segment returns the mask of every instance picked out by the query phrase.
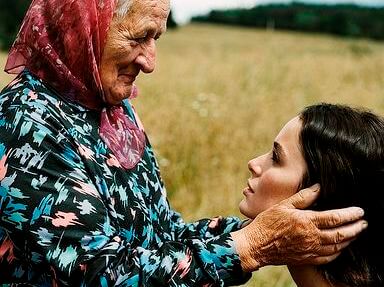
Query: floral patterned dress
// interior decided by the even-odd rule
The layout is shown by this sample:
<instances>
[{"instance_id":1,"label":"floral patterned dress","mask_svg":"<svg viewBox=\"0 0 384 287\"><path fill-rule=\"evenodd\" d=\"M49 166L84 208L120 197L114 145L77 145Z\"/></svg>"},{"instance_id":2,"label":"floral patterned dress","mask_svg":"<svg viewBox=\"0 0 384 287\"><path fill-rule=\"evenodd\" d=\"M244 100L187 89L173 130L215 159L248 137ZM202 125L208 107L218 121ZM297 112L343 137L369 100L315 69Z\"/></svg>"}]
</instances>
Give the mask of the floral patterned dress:
<instances>
[{"instance_id":1,"label":"floral patterned dress","mask_svg":"<svg viewBox=\"0 0 384 287\"><path fill-rule=\"evenodd\" d=\"M127 170L121 167L115 157L100 137L98 132L100 113L63 100L56 92L29 72L25 71L0 93L0 283L11 287L23 282L36 286L221 286L244 283L251 276L242 272L239 259L229 232L239 229L242 222L237 218L223 218L205 219L192 223L185 223L179 215L170 208L153 151L148 141L142 159L133 169ZM133 109L128 101L123 106L132 123L136 123Z\"/></svg>"}]
</instances>

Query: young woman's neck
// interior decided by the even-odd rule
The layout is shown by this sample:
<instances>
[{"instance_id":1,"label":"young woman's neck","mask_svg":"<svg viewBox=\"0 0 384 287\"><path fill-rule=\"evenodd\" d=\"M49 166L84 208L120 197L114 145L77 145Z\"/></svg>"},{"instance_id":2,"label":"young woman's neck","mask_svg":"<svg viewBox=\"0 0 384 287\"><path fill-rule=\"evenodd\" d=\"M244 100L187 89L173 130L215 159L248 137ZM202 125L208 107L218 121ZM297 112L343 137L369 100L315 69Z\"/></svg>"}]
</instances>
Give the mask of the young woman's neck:
<instances>
[{"instance_id":1,"label":"young woman's neck","mask_svg":"<svg viewBox=\"0 0 384 287\"><path fill-rule=\"evenodd\" d=\"M316 266L309 266L306 265L302 266L288 266L289 271L293 279L298 287L349 287L344 284L339 284L331 283L322 273L317 270Z\"/></svg>"}]
</instances>

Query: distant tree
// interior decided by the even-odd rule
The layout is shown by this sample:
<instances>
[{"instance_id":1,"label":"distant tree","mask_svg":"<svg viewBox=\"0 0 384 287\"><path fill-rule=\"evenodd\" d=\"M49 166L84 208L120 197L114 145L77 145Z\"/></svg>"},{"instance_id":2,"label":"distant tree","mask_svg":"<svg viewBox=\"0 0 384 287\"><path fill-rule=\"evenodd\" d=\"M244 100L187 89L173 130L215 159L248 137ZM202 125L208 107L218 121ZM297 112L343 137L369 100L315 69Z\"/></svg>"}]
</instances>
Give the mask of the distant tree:
<instances>
[{"instance_id":1,"label":"distant tree","mask_svg":"<svg viewBox=\"0 0 384 287\"><path fill-rule=\"evenodd\" d=\"M11 45L12 44L21 24L23 18L32 0L13 0L9 1L5 0L0 0L0 49L4 50L8 50Z\"/></svg>"},{"instance_id":2,"label":"distant tree","mask_svg":"<svg viewBox=\"0 0 384 287\"><path fill-rule=\"evenodd\" d=\"M174 29L172 28L177 28L178 24L177 23L174 19L172 13L172 12L171 10L167 20L167 28Z\"/></svg>"},{"instance_id":3,"label":"distant tree","mask_svg":"<svg viewBox=\"0 0 384 287\"><path fill-rule=\"evenodd\" d=\"M384 7L380 8L371 8L348 4L325 5L307 4L295 2L289 4L273 4L256 6L249 9L220 10L211 12L206 16L193 17L191 21L220 23L234 25L238 25L256 27L271 29L282 29L311 32L328 33L342 36L371 38L379 40L384 40Z\"/></svg>"}]
</instances>

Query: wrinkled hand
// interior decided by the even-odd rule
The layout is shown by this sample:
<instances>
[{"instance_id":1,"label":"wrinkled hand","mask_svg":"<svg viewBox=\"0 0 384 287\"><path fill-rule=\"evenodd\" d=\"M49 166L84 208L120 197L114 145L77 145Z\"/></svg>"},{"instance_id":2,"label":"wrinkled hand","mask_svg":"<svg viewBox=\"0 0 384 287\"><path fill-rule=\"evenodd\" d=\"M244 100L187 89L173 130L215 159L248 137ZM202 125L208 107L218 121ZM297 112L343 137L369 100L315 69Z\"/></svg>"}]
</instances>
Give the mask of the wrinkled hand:
<instances>
[{"instance_id":1,"label":"wrinkled hand","mask_svg":"<svg viewBox=\"0 0 384 287\"><path fill-rule=\"evenodd\" d=\"M253 271L265 265L277 265L322 264L330 262L338 256L341 250L347 246L361 231L367 227L367 222L361 219L364 214L362 208L354 207L325 211L301 210L313 204L319 194L319 185L304 189L289 198L261 213L248 225L238 231L231 233L244 271Z\"/></svg>"}]
</instances>

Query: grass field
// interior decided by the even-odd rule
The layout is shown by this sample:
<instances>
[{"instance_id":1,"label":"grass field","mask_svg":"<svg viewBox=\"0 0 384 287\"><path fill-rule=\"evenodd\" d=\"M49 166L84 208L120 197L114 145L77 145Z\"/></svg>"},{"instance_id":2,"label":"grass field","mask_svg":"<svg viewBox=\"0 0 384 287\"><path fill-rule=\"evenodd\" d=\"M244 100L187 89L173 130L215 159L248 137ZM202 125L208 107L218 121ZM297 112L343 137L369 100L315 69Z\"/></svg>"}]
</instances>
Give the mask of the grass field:
<instances>
[{"instance_id":1,"label":"grass field","mask_svg":"<svg viewBox=\"0 0 384 287\"><path fill-rule=\"evenodd\" d=\"M240 215L237 208L248 176L247 160L268 150L275 136L286 121L293 117L306 105L321 102L341 103L368 108L380 114L384 115L384 44L365 40L352 40L336 38L330 36L258 30L205 25L189 25L167 33L158 43L158 68L152 75L142 75L137 82L142 94L134 102L157 154L171 204L188 220L217 215ZM255 273L252 280L244 286L267 287L295 287L284 267L266 267ZM0 87L4 86L10 77L0 74ZM4 56L1 56L0 64L4 64Z\"/></svg>"}]
</instances>

